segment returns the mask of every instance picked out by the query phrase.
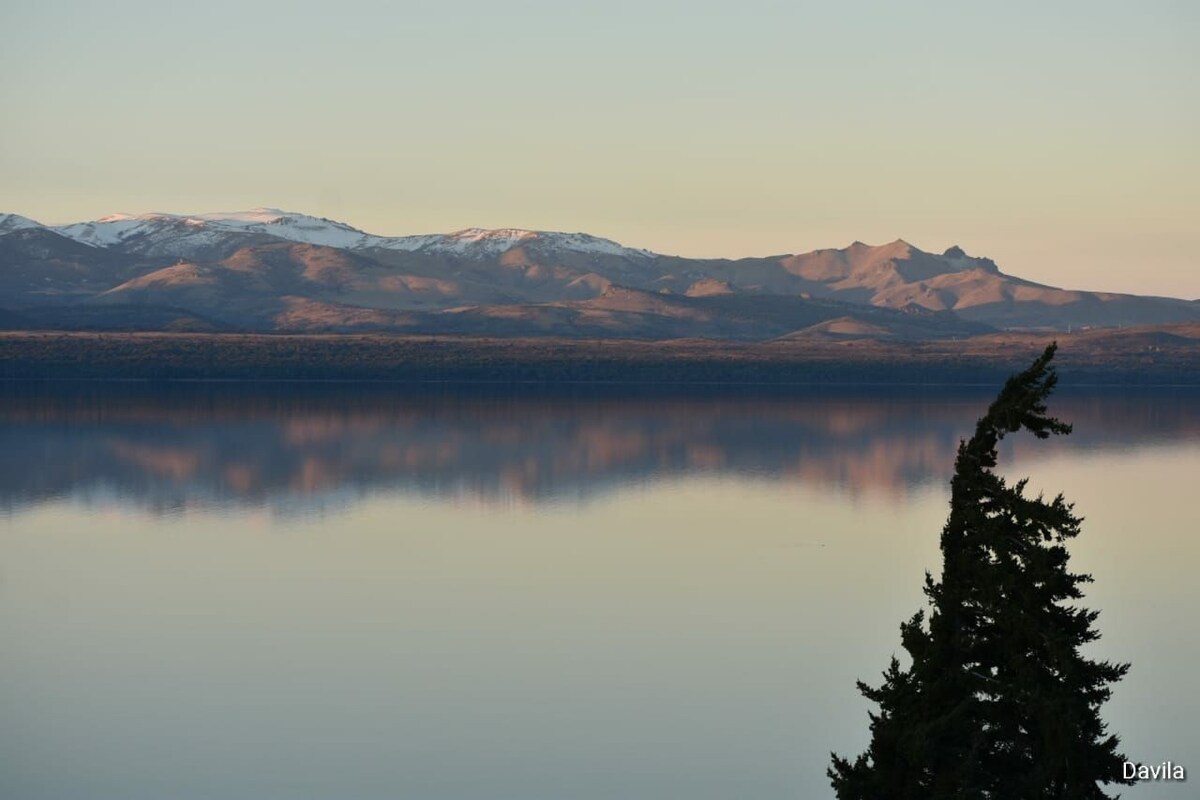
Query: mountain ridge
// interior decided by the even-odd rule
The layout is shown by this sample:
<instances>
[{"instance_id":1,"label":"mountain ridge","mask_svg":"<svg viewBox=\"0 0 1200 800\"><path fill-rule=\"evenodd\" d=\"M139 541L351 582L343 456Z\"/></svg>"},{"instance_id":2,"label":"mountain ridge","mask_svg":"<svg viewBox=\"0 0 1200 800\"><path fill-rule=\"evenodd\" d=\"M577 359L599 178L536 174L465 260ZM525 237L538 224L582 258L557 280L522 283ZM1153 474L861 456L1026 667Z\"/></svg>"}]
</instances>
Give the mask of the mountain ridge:
<instances>
[{"instance_id":1,"label":"mountain ridge","mask_svg":"<svg viewBox=\"0 0 1200 800\"><path fill-rule=\"evenodd\" d=\"M514 228L466 228L449 233L390 237L371 234L342 222L273 208L257 208L246 212L115 214L92 221L50 227L18 214L0 214L0 307L23 319L22 309L59 308L36 316L52 325L76 311L94 321L106 318L100 307L121 307L122 329L138 327L138 309L144 309L146 330L159 329L169 308L232 330L439 333L594 336L666 339L680 336L769 340L787 335L921 338L960 337L996 329L1065 329L1200 321L1200 301L1061 289L1006 274L990 258L970 256L957 244L937 255L901 239L875 246L860 242L802 253L737 259L698 259L654 253L593 235Z\"/></svg>"}]
</instances>

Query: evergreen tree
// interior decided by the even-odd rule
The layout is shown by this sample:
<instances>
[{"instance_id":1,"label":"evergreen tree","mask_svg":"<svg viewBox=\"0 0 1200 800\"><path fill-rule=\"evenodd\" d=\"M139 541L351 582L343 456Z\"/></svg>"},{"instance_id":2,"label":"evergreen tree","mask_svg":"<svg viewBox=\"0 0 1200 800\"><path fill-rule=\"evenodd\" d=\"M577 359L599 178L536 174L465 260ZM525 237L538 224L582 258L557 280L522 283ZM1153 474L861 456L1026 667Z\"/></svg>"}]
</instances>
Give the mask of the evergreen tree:
<instances>
[{"instance_id":1,"label":"evergreen tree","mask_svg":"<svg viewBox=\"0 0 1200 800\"><path fill-rule=\"evenodd\" d=\"M1117 736L1107 734L1098 711L1129 666L1086 659L1079 649L1100 636L1093 627L1099 613L1074 606L1091 576L1069 572L1066 542L1079 534L1081 520L1060 494L1052 500L1025 496L1026 480L1011 484L995 473L998 443L1007 435L1025 429L1040 439L1071 433L1071 426L1047 415L1045 401L1058 380L1051 363L1057 347L1052 343L1028 369L1010 378L976 426L972 439L960 443L952 483L950 515L940 537L944 568L939 582L926 573L925 590L931 609L927 621L923 611L901 625L901 643L913 662L907 670L894 657L878 688L858 682L861 693L879 708L870 715L871 741L867 751L852 761L834 755L829 775L839 800L937 800L953 798L1097 800L1108 797L1099 784L1123 782Z\"/></svg>"}]
</instances>

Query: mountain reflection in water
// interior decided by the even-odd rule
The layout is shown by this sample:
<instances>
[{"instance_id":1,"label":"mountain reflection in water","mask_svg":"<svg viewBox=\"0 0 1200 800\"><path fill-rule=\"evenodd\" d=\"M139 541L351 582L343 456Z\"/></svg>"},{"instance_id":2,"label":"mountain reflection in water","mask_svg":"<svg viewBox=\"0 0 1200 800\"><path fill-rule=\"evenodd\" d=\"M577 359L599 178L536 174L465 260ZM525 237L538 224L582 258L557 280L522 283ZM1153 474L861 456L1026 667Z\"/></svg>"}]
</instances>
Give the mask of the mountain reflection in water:
<instances>
[{"instance_id":1,"label":"mountain reflection in water","mask_svg":"<svg viewBox=\"0 0 1200 800\"><path fill-rule=\"evenodd\" d=\"M160 385L10 385L0 389L0 506L10 512L53 500L118 501L162 514L195 506L265 506L281 512L342 505L366 493L405 492L453 502L514 503L577 502L619 486L706 474L833 487L852 496L869 493L899 496L949 475L956 446L990 400L983 390L824 389L781 394L730 393L524 392L462 388L413 392L383 386L178 384ZM1063 394L1055 397L1052 412L1076 425L1074 435L1048 444L1017 440L1015 456L1041 457L1060 448L1133 448L1200 437L1194 392Z\"/></svg>"}]
</instances>

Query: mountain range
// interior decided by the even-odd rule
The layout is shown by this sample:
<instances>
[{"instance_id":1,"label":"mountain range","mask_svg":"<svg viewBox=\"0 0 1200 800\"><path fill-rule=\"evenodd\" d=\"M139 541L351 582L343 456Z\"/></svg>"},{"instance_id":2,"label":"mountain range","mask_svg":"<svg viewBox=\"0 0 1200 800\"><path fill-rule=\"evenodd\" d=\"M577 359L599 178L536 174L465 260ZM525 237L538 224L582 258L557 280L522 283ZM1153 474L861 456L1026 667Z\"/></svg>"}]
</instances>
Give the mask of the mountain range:
<instances>
[{"instance_id":1,"label":"mountain range","mask_svg":"<svg viewBox=\"0 0 1200 800\"><path fill-rule=\"evenodd\" d=\"M1056 330L1200 321L1200 301L1060 289L1004 274L991 259L971 256L956 246L936 255L899 240L878 247L856 242L845 248L743 259L693 259L654 253L588 234L475 228L444 234L392 237L374 235L328 219L264 208L243 212L188 216L168 214L116 215L93 221L50 227L16 214L0 214L0 329L307 332L380 332L589 338L852 339L916 340L966 337L999 329Z\"/></svg>"}]
</instances>

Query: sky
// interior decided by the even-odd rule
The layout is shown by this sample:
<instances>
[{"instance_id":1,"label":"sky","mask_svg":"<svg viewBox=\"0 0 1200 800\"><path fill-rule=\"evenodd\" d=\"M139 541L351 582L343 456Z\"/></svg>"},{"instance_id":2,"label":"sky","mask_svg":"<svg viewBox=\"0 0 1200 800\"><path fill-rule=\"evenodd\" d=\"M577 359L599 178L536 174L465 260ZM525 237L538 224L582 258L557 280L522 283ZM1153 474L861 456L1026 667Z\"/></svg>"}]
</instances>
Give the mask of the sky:
<instances>
[{"instance_id":1,"label":"sky","mask_svg":"<svg viewBox=\"0 0 1200 800\"><path fill-rule=\"evenodd\" d=\"M380 235L440 232L475 226L585 231L656 251L691 256L759 256L902 238L931 252L953 245L993 258L1005 272L1060 286L1200 298L1200 9L1195 2L873 2L546 2L539 0L408 2L195 2L3 0L0 14L0 208L54 224L141 211L196 213L269 206L334 218Z\"/></svg>"}]
</instances>

